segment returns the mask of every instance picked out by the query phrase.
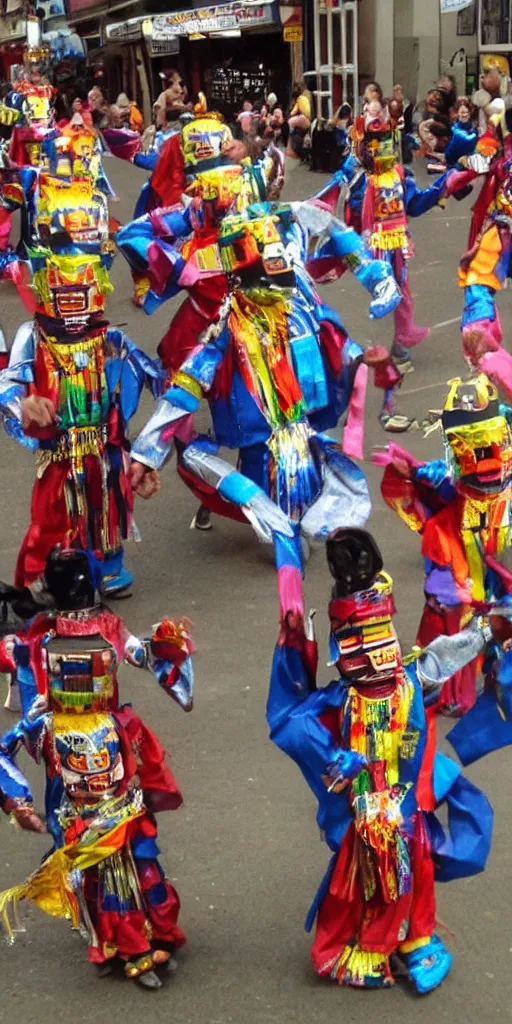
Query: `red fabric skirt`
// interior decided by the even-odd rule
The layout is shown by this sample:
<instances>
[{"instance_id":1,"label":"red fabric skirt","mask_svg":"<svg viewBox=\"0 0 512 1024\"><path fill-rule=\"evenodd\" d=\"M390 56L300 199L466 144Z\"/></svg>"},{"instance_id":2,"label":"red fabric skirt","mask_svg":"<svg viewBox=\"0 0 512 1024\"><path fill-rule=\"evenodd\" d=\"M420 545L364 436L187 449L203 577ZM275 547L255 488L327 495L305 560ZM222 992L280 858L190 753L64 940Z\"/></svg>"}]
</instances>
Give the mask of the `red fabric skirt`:
<instances>
[{"instance_id":1,"label":"red fabric skirt","mask_svg":"<svg viewBox=\"0 0 512 1024\"><path fill-rule=\"evenodd\" d=\"M121 469L113 469L107 454L107 481L105 485L103 460L89 454L84 460L84 468L79 489L73 475L70 461L66 459L49 463L42 476L37 478L32 493L30 525L23 541L18 557L15 581L18 587L29 586L44 572L47 556L56 544L80 547L94 551L100 557L117 552L128 535L133 502L133 495L121 461Z\"/></svg>"},{"instance_id":2,"label":"red fabric skirt","mask_svg":"<svg viewBox=\"0 0 512 1024\"><path fill-rule=\"evenodd\" d=\"M311 953L313 965L319 974L328 975L348 943L357 943L365 951L390 955L398 949L401 943L431 936L435 929L434 865L422 815L417 814L414 834L410 842L411 864L411 887L409 893L399 896L395 901L385 903L379 893L369 902L365 901L360 872L356 872L349 892L346 882L351 872L351 866L357 853L356 845L360 841L353 823L349 828L342 844L328 892L319 909L315 937Z\"/></svg>"}]
</instances>

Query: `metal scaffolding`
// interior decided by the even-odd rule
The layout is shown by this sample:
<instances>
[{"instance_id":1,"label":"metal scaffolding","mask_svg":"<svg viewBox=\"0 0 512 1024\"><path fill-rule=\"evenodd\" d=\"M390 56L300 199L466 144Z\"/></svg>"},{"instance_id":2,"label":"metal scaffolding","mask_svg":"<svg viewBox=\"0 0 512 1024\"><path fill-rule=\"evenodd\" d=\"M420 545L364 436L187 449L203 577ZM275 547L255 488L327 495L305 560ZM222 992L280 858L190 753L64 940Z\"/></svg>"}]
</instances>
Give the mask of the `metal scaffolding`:
<instances>
[{"instance_id":1,"label":"metal scaffolding","mask_svg":"<svg viewBox=\"0 0 512 1024\"><path fill-rule=\"evenodd\" d=\"M315 68L305 72L304 76L310 86L314 84L316 88L311 88L316 104L316 116L320 118L333 116L333 89L336 77L341 79L341 93L343 102L350 102L355 115L358 111L359 90L358 83L358 0L313 0L314 52Z\"/></svg>"}]
</instances>

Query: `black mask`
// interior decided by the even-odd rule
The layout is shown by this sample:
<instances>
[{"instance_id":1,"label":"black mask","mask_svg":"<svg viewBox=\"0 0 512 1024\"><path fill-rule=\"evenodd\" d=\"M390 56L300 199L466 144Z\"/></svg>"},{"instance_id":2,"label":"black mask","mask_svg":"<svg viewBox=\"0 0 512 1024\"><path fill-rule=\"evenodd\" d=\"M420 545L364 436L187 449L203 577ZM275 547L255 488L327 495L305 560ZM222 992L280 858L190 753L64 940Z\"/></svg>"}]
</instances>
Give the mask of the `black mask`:
<instances>
[{"instance_id":1,"label":"black mask","mask_svg":"<svg viewBox=\"0 0 512 1024\"><path fill-rule=\"evenodd\" d=\"M58 610L67 611L76 611L89 608L95 604L95 584L89 559L85 551L75 550L62 550L56 547L49 555L46 563L45 574L46 586L53 599Z\"/></svg>"},{"instance_id":2,"label":"black mask","mask_svg":"<svg viewBox=\"0 0 512 1024\"><path fill-rule=\"evenodd\" d=\"M383 570L383 560L379 549L373 537L366 531L358 529L340 529L335 531L329 538L326 545L326 552L329 569L335 581L333 597L342 598L369 589L378 573Z\"/></svg>"}]
</instances>

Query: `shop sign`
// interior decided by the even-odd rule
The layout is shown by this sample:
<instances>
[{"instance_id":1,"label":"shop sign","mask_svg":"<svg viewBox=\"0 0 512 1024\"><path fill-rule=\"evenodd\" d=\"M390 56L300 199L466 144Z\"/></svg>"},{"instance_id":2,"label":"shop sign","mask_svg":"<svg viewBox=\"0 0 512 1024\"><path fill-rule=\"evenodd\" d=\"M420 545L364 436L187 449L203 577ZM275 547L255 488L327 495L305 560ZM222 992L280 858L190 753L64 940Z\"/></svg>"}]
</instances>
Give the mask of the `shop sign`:
<instances>
[{"instance_id":1,"label":"shop sign","mask_svg":"<svg viewBox=\"0 0 512 1024\"><path fill-rule=\"evenodd\" d=\"M289 25L284 27L283 32L283 37L285 42L303 42L304 36L303 27L300 25Z\"/></svg>"},{"instance_id":2,"label":"shop sign","mask_svg":"<svg viewBox=\"0 0 512 1024\"><path fill-rule=\"evenodd\" d=\"M160 32L149 17L142 22L142 30L148 52L151 57L161 56L179 53L179 37L168 32Z\"/></svg>"},{"instance_id":3,"label":"shop sign","mask_svg":"<svg viewBox=\"0 0 512 1024\"><path fill-rule=\"evenodd\" d=\"M252 28L276 23L276 11L273 3L262 3L261 5L248 7L239 0L227 4L205 7L192 11L184 11L155 16L151 19L153 27L160 35L164 33L185 36L236 29Z\"/></svg>"},{"instance_id":4,"label":"shop sign","mask_svg":"<svg viewBox=\"0 0 512 1024\"><path fill-rule=\"evenodd\" d=\"M446 13L451 13L461 11L473 4L473 0L440 0L440 8L441 14Z\"/></svg>"},{"instance_id":5,"label":"shop sign","mask_svg":"<svg viewBox=\"0 0 512 1024\"><path fill-rule=\"evenodd\" d=\"M107 40L111 42L136 41L142 38L142 28L143 18L133 18L123 22L108 24L105 27L105 35Z\"/></svg>"}]
</instances>

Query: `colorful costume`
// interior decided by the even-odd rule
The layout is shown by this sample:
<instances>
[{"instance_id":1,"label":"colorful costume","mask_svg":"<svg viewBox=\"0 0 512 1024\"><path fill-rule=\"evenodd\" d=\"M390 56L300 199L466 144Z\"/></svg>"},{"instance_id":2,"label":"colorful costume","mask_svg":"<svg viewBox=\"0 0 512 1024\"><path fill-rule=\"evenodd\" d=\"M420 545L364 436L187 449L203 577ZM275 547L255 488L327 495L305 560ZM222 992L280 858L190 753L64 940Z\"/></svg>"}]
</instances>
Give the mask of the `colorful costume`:
<instances>
[{"instance_id":1,"label":"colorful costume","mask_svg":"<svg viewBox=\"0 0 512 1024\"><path fill-rule=\"evenodd\" d=\"M273 663L267 714L272 740L297 762L319 803L317 821L333 855L307 919L307 931L317 922L311 957L317 973L347 986L378 988L394 984L391 955L401 958L417 993L426 993L440 984L450 969L452 958L434 932L436 923L434 881L467 876L483 870L490 847L492 812L485 796L463 777L457 764L435 750L435 736L428 728L425 706L436 698L444 667L427 655L404 663L392 623L394 608L391 578L382 571L382 559L371 536L360 530L338 530L328 541L327 554L336 583L329 607L332 661L337 665L341 678L317 690L317 649L310 628L305 628L300 578L278 536L276 540L277 563L291 574L286 601L281 600L281 632ZM462 638L451 638L458 663L474 656L486 641L478 628ZM455 811L446 830L433 812L444 801Z\"/></svg>"},{"instance_id":2,"label":"colorful costume","mask_svg":"<svg viewBox=\"0 0 512 1024\"><path fill-rule=\"evenodd\" d=\"M334 218L324 200L301 204L247 203L247 195L258 191L258 167L245 168L240 165L198 174L196 186L203 199L182 212L159 211L118 231L117 243L133 267L150 273L152 286L144 302L149 312L182 288L189 293L159 350L172 384L133 447L133 460L150 468L160 467L169 455L175 435L180 443L180 474L210 510L245 519L229 502L241 506L249 480L260 488L297 524L323 491L330 471L339 479L336 486L365 487L361 474L320 431L335 426L350 404L353 412L344 435L345 452L362 457L361 417L367 368L361 364L362 350L348 338L336 313L320 302L305 267L311 240L322 233L330 259L347 264L372 296L371 313L380 317L400 300L388 265L370 258L356 233ZM192 440L193 416L203 396L209 400L216 442L203 438ZM220 445L240 451L240 490L235 494L225 478L232 468L214 457ZM324 258L321 246L310 256L312 262Z\"/></svg>"},{"instance_id":3,"label":"colorful costume","mask_svg":"<svg viewBox=\"0 0 512 1024\"><path fill-rule=\"evenodd\" d=\"M32 501L32 520L18 559L17 585L34 584L43 572L47 555L57 542L88 548L102 559L104 592L125 589L133 580L123 567L123 539L129 536L133 498L125 477L129 449L125 428L137 407L143 386L147 383L156 393L159 388L159 368L119 330L110 328L105 317L105 299L112 289L108 274L114 251L109 235L108 184L103 173L97 135L76 119L61 133L44 141L45 170L27 168L20 172L20 185L11 205L21 205L23 236L38 304L22 275L17 276L20 290L34 314L34 321L20 327L11 350L9 367L0 373L0 410L8 433L37 452L38 470ZM45 399L52 415L44 427L33 421L23 428L25 398Z\"/></svg>"},{"instance_id":4,"label":"colorful costume","mask_svg":"<svg viewBox=\"0 0 512 1024\"><path fill-rule=\"evenodd\" d=\"M479 140L474 154L463 158L450 187L464 187L470 184L480 175L485 175L485 180L474 208L467 251L462 258L459 273L459 286L464 289L465 299L462 328L465 355L473 366L481 369L498 383L504 380L509 390L512 388L512 357L501 348L503 336L495 294L504 288L510 275L510 254L511 242L510 219L512 211L512 137L508 133L501 145L497 132L490 128Z\"/></svg>"},{"instance_id":5,"label":"colorful costume","mask_svg":"<svg viewBox=\"0 0 512 1024\"><path fill-rule=\"evenodd\" d=\"M348 202L352 213L346 220L361 231L367 245L374 256L389 263L402 293L402 301L395 311L395 335L392 355L398 360L410 364L408 349L429 336L429 329L416 326L414 322L414 306L409 284L408 264L414 253L407 221L408 216L417 217L435 207L445 195L447 180L445 175L439 177L429 189L419 189L411 172L397 163L395 131L386 108L372 109L373 103L366 114L357 119L352 130L354 157L365 172L358 176L352 157L345 171L339 172L342 178L349 176L352 183Z\"/></svg>"},{"instance_id":6,"label":"colorful costume","mask_svg":"<svg viewBox=\"0 0 512 1024\"><path fill-rule=\"evenodd\" d=\"M0 142L0 277L12 277L17 256L10 242L12 211L16 208L20 192L19 175L16 169L26 166L36 166L40 164L42 142L47 134L51 131L53 119L51 101L54 90L49 84L32 85L29 81L23 81L16 84L0 103L0 124L3 138Z\"/></svg>"},{"instance_id":7,"label":"colorful costume","mask_svg":"<svg viewBox=\"0 0 512 1024\"><path fill-rule=\"evenodd\" d=\"M153 988L161 986L153 968L169 962L172 952L186 941L178 923L179 897L159 865L155 812L178 808L183 801L177 783L165 763L164 752L155 736L129 705L119 704L117 670L122 660L153 672L166 692L188 710L192 707L192 644L188 623L165 620L155 628L152 640L142 640L130 634L122 620L103 606L94 604L94 589L89 558L84 552L53 552L46 567L46 585L61 611L39 613L16 639L15 660L27 669L20 683L24 716L0 741L0 752L11 758L21 744L37 762L46 765L46 823L54 841L53 851L24 884L0 894L0 913L11 939L9 909L24 898L52 915L70 919L88 932L89 960L99 966L118 958L125 962L125 974Z\"/></svg>"},{"instance_id":8,"label":"colorful costume","mask_svg":"<svg viewBox=\"0 0 512 1024\"><path fill-rule=\"evenodd\" d=\"M411 529L421 534L422 553L425 560L425 607L418 632L418 643L422 648L438 635L456 633L472 615L474 606L500 597L503 591L501 582L487 562L488 557L497 557L510 545L512 537L512 409L499 404L497 391L483 374L469 381L453 380L442 418L445 459L421 465L405 451L392 446L386 456L375 456L374 461L386 464L381 489L385 501ZM453 713L466 712L476 700L476 677L481 664L478 660L447 681L441 696L441 709ZM394 466L396 455L408 466L408 476Z\"/></svg>"}]
</instances>

